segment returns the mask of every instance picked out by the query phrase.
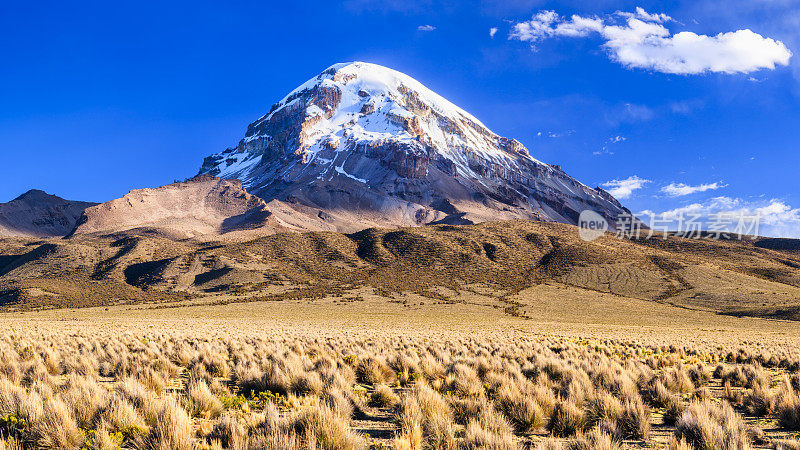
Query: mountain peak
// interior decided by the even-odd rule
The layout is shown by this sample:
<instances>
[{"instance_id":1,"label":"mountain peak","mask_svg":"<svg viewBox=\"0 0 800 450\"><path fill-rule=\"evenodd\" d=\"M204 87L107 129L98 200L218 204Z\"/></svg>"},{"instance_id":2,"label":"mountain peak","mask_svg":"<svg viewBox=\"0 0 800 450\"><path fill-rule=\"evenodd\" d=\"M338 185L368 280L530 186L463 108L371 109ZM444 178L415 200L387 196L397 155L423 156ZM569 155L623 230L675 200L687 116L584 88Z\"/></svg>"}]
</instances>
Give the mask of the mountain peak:
<instances>
[{"instance_id":1,"label":"mountain peak","mask_svg":"<svg viewBox=\"0 0 800 450\"><path fill-rule=\"evenodd\" d=\"M469 163L462 149L467 148L501 159L510 160L522 157L530 159L527 149L518 141L502 138L489 130L476 118L437 94L409 76L389 68L365 62L337 63L304 83L273 105L269 112L251 124L239 148L229 150L227 155L218 155L217 161L209 160L202 171L229 178L239 178L248 185L256 160L267 148L276 150L287 156L291 154L298 156L306 163L313 162L324 148L337 148L341 142L353 147L376 141L391 141L414 153L419 153L427 147L439 150L450 163L466 172L470 172ZM225 164L212 164L224 158Z\"/></svg>"},{"instance_id":2,"label":"mountain peak","mask_svg":"<svg viewBox=\"0 0 800 450\"><path fill-rule=\"evenodd\" d=\"M418 81L403 73L387 67L372 63L358 61L334 64L290 93L276 105L285 104L295 98L298 93L318 85L339 86L347 85L351 87L350 91L357 91L360 97L389 95L395 98L399 98L406 94L402 90L413 90L417 95L421 96L425 103L444 115L455 116L461 115L478 124L484 126L478 119L428 88Z\"/></svg>"},{"instance_id":3,"label":"mountain peak","mask_svg":"<svg viewBox=\"0 0 800 450\"><path fill-rule=\"evenodd\" d=\"M32 201L55 200L64 200L59 197L48 193L42 190L36 189L31 189L12 200L12 202L19 201Z\"/></svg>"},{"instance_id":4,"label":"mountain peak","mask_svg":"<svg viewBox=\"0 0 800 450\"><path fill-rule=\"evenodd\" d=\"M0 203L0 236L53 237L67 235L74 226L84 209L95 204L94 203L66 200L62 198L37 189L32 189L6 203Z\"/></svg>"},{"instance_id":5,"label":"mountain peak","mask_svg":"<svg viewBox=\"0 0 800 450\"><path fill-rule=\"evenodd\" d=\"M269 201L275 199L319 211L346 229L375 225L381 226L416 225L441 222L460 223L517 218L575 223L581 210L591 207L612 219L623 210L616 201L578 182L561 171L534 159L521 142L495 134L476 118L407 75L389 68L365 62L337 63L302 84L272 106L269 112L248 126L246 134L239 144L205 159L200 173L241 180L249 191Z\"/></svg>"}]
</instances>

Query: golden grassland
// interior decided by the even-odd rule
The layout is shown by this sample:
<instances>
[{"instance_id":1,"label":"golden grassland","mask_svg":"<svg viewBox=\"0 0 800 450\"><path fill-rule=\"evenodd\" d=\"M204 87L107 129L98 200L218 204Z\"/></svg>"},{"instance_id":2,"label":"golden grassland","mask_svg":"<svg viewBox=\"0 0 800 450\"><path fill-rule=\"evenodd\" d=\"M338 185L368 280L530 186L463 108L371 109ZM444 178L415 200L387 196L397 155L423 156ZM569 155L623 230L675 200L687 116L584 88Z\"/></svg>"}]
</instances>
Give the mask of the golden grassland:
<instances>
[{"instance_id":1,"label":"golden grassland","mask_svg":"<svg viewBox=\"0 0 800 450\"><path fill-rule=\"evenodd\" d=\"M727 316L545 282L503 298L474 285L467 290L425 295L409 292L386 297L366 287L311 300L229 303L238 299L228 294L171 305L132 305L0 314L0 448L317 449L393 448L398 449L603 449L656 447L708 449L800 448L800 334L796 322ZM511 303L517 314L507 313Z\"/></svg>"}]
</instances>

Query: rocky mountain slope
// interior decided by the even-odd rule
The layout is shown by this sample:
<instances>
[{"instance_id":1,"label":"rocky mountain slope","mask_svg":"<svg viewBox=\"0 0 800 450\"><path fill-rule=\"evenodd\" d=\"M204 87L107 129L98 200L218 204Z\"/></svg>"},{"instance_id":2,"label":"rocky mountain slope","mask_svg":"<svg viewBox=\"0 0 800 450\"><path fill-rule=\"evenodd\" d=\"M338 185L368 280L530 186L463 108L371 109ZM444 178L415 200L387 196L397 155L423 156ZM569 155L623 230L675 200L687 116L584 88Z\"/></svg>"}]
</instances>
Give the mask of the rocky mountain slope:
<instances>
[{"instance_id":1,"label":"rocky mountain slope","mask_svg":"<svg viewBox=\"0 0 800 450\"><path fill-rule=\"evenodd\" d=\"M206 158L199 173L241 180L247 190L269 202L277 200L316 222L320 218L331 230L354 231L373 226L412 226L437 223L468 224L490 220L527 219L575 224L582 209L593 209L611 221L626 210L606 191L587 187L554 166L537 161L520 142L495 134L474 117L408 76L388 68L363 62L334 65L297 88L273 106L268 113L249 125L245 136L238 145Z\"/></svg>"},{"instance_id":2,"label":"rocky mountain slope","mask_svg":"<svg viewBox=\"0 0 800 450\"><path fill-rule=\"evenodd\" d=\"M78 219L86 208L95 205L95 203L66 200L57 196L48 194L40 190L31 190L9 202L0 204L0 236L40 237L41 238L63 236L69 233L74 227Z\"/></svg>"}]
</instances>

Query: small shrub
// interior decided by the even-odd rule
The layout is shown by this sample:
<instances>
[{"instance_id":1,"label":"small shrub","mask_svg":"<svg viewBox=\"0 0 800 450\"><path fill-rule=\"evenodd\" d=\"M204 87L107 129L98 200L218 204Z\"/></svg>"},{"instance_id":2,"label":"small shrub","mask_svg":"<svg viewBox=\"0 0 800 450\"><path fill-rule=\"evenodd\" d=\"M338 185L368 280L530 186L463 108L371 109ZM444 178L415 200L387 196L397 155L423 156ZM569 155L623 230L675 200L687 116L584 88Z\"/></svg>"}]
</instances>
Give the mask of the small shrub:
<instances>
[{"instance_id":1,"label":"small shrub","mask_svg":"<svg viewBox=\"0 0 800 450\"><path fill-rule=\"evenodd\" d=\"M670 390L665 387L661 380L654 378L642 390L642 394L649 403L656 407L666 407L675 396Z\"/></svg>"},{"instance_id":2,"label":"small shrub","mask_svg":"<svg viewBox=\"0 0 800 450\"><path fill-rule=\"evenodd\" d=\"M477 419L482 410L488 408L492 408L488 404L485 398L465 398L452 397L448 398L449 404L453 413L455 423L466 426L469 421L473 419Z\"/></svg>"},{"instance_id":3,"label":"small shrub","mask_svg":"<svg viewBox=\"0 0 800 450\"><path fill-rule=\"evenodd\" d=\"M650 428L650 411L639 398L635 400L627 400L624 405L621 416L618 420L618 427L622 436L628 439L635 439L644 440L649 436Z\"/></svg>"},{"instance_id":4,"label":"small shrub","mask_svg":"<svg viewBox=\"0 0 800 450\"><path fill-rule=\"evenodd\" d=\"M358 406L357 403L357 399L350 391L346 392L334 387L329 387L323 394L321 398L324 404L328 406L334 413L346 420L348 420L352 417L355 410Z\"/></svg>"},{"instance_id":5,"label":"small shrub","mask_svg":"<svg viewBox=\"0 0 800 450\"><path fill-rule=\"evenodd\" d=\"M315 395L319 396L323 390L323 383L319 375L315 372L308 373L305 373L293 379L291 383L289 391L297 395Z\"/></svg>"},{"instance_id":6,"label":"small shrub","mask_svg":"<svg viewBox=\"0 0 800 450\"><path fill-rule=\"evenodd\" d=\"M105 407L108 401L108 392L92 379L77 375L73 375L68 378L66 383L61 389L60 396L64 403L72 408L72 415L80 428L91 430L95 416L101 408Z\"/></svg>"},{"instance_id":7,"label":"small shrub","mask_svg":"<svg viewBox=\"0 0 800 450\"><path fill-rule=\"evenodd\" d=\"M696 449L713 449L732 450L749 448L750 444L747 429L742 419L736 413L729 404L723 402L721 406L708 402L694 403L683 413L676 426L675 435L677 439L684 439Z\"/></svg>"},{"instance_id":8,"label":"small shrub","mask_svg":"<svg viewBox=\"0 0 800 450\"><path fill-rule=\"evenodd\" d=\"M504 385L498 392L496 401L498 409L503 413L519 432L530 432L545 425L546 418L542 410L536 401L531 397L517 390Z\"/></svg>"},{"instance_id":9,"label":"small shrub","mask_svg":"<svg viewBox=\"0 0 800 450\"><path fill-rule=\"evenodd\" d=\"M430 417L423 421L423 435L426 448L448 450L457 450L456 434L453 422L450 418L440 415Z\"/></svg>"},{"instance_id":10,"label":"small shrub","mask_svg":"<svg viewBox=\"0 0 800 450\"><path fill-rule=\"evenodd\" d=\"M743 405L744 400L744 396L741 390L735 390L729 381L725 381L723 384L723 388L724 392L722 397L728 401L732 405L738 407Z\"/></svg>"},{"instance_id":11,"label":"small shrub","mask_svg":"<svg viewBox=\"0 0 800 450\"><path fill-rule=\"evenodd\" d=\"M291 376L284 368L286 363L282 361L271 360L269 360L264 369L259 388L256 392L269 392L286 396L291 388Z\"/></svg>"},{"instance_id":12,"label":"small shrub","mask_svg":"<svg viewBox=\"0 0 800 450\"><path fill-rule=\"evenodd\" d=\"M191 383L186 392L185 402L188 413L194 417L200 417L206 419L216 418L221 414L224 409L222 402L210 390L205 381L198 380Z\"/></svg>"},{"instance_id":13,"label":"small shrub","mask_svg":"<svg viewBox=\"0 0 800 450\"><path fill-rule=\"evenodd\" d=\"M684 439L678 439L672 435L667 445L667 450L696 450Z\"/></svg>"},{"instance_id":14,"label":"small shrub","mask_svg":"<svg viewBox=\"0 0 800 450\"><path fill-rule=\"evenodd\" d=\"M762 417L771 414L774 410L774 398L770 392L759 385L755 385L752 391L743 397L742 403L746 410L753 416Z\"/></svg>"},{"instance_id":15,"label":"small shrub","mask_svg":"<svg viewBox=\"0 0 800 450\"><path fill-rule=\"evenodd\" d=\"M510 432L497 432L483 428L479 421L473 420L467 424L464 436L463 448L471 450L516 450L517 447L514 441L513 436Z\"/></svg>"},{"instance_id":16,"label":"small shrub","mask_svg":"<svg viewBox=\"0 0 800 450\"><path fill-rule=\"evenodd\" d=\"M795 391L784 388L779 395L776 407L776 416L781 427L791 430L800 430L800 395Z\"/></svg>"},{"instance_id":17,"label":"small shrub","mask_svg":"<svg viewBox=\"0 0 800 450\"><path fill-rule=\"evenodd\" d=\"M567 441L566 448L568 450L616 450L621 448L620 443L607 434L600 430L596 429L585 435L581 433L574 438Z\"/></svg>"},{"instance_id":18,"label":"small shrub","mask_svg":"<svg viewBox=\"0 0 800 450\"><path fill-rule=\"evenodd\" d=\"M732 386L737 387L743 387L747 384L748 380L747 374L745 372L741 367L738 366L733 369L728 371L724 371L720 377L723 383L728 383Z\"/></svg>"},{"instance_id":19,"label":"small shrub","mask_svg":"<svg viewBox=\"0 0 800 450\"><path fill-rule=\"evenodd\" d=\"M782 439L774 442L774 446L775 450L800 450L800 441L792 439Z\"/></svg>"},{"instance_id":20,"label":"small shrub","mask_svg":"<svg viewBox=\"0 0 800 450\"><path fill-rule=\"evenodd\" d=\"M666 370L661 376L661 380L665 387L673 392L682 393L694 392L695 386L688 374L682 367L677 367Z\"/></svg>"},{"instance_id":21,"label":"small shrub","mask_svg":"<svg viewBox=\"0 0 800 450\"><path fill-rule=\"evenodd\" d=\"M150 407L150 419L152 422L151 432L148 438L151 444L157 448L163 450L184 450L192 448L192 423L187 413L174 398L169 397L155 401Z\"/></svg>"},{"instance_id":22,"label":"small shrub","mask_svg":"<svg viewBox=\"0 0 800 450\"><path fill-rule=\"evenodd\" d=\"M131 378L125 378L118 383L116 387L117 393L124 399L131 403L135 407L142 410L153 401L154 397L153 393L147 389L144 385L135 379Z\"/></svg>"},{"instance_id":23,"label":"small shrub","mask_svg":"<svg viewBox=\"0 0 800 450\"><path fill-rule=\"evenodd\" d=\"M103 423L97 428L99 429L89 431L83 448L90 450L117 450L122 448L124 437L121 433L114 433L109 431Z\"/></svg>"},{"instance_id":24,"label":"small shrub","mask_svg":"<svg viewBox=\"0 0 800 450\"><path fill-rule=\"evenodd\" d=\"M674 425L678 420L684 412L686 408L679 398L675 397L665 406L663 413L662 420L665 425Z\"/></svg>"},{"instance_id":25,"label":"small shrub","mask_svg":"<svg viewBox=\"0 0 800 450\"><path fill-rule=\"evenodd\" d=\"M623 410L623 404L615 397L606 391L602 391L587 401L586 414L587 426L592 427L602 420L607 419L616 422L622 416Z\"/></svg>"},{"instance_id":26,"label":"small shrub","mask_svg":"<svg viewBox=\"0 0 800 450\"><path fill-rule=\"evenodd\" d=\"M70 408L59 399L55 398L50 398L44 404L44 408L43 413L40 419L32 424L33 430L33 435L37 446L41 448L72 448L80 445L83 441L83 436L80 429L71 414Z\"/></svg>"},{"instance_id":27,"label":"small shrub","mask_svg":"<svg viewBox=\"0 0 800 450\"><path fill-rule=\"evenodd\" d=\"M484 389L483 384L474 369L464 364L455 364L450 372L447 376L448 380L447 386L447 390L451 391L456 395L463 397L477 396L483 393Z\"/></svg>"},{"instance_id":28,"label":"small shrub","mask_svg":"<svg viewBox=\"0 0 800 450\"><path fill-rule=\"evenodd\" d=\"M363 438L352 431L347 421L335 413L328 406L321 405L304 410L296 419L295 428L299 434L311 439L315 442L318 448L334 450L351 450L364 448Z\"/></svg>"},{"instance_id":29,"label":"small shrub","mask_svg":"<svg viewBox=\"0 0 800 450\"><path fill-rule=\"evenodd\" d=\"M107 426L110 432L116 432L123 433L126 437L130 438L137 435L142 435L148 433L149 429L144 420L134 407L126 400L120 397L115 397L100 414L101 419Z\"/></svg>"},{"instance_id":30,"label":"small shrub","mask_svg":"<svg viewBox=\"0 0 800 450\"><path fill-rule=\"evenodd\" d=\"M708 383L712 377L712 373L702 364L698 364L697 366L691 368L688 372L689 377L695 386L702 386Z\"/></svg>"},{"instance_id":31,"label":"small shrub","mask_svg":"<svg viewBox=\"0 0 800 450\"><path fill-rule=\"evenodd\" d=\"M576 433L581 432L586 428L586 419L583 410L570 401L566 400L558 402L555 406L547 427L548 431L555 436L562 437L567 437L575 435Z\"/></svg>"},{"instance_id":32,"label":"small shrub","mask_svg":"<svg viewBox=\"0 0 800 450\"><path fill-rule=\"evenodd\" d=\"M390 407L394 405L399 401L399 397L387 386L382 384L376 385L375 391L371 394L369 404L370 406L383 408L386 407Z\"/></svg>"},{"instance_id":33,"label":"small shrub","mask_svg":"<svg viewBox=\"0 0 800 450\"><path fill-rule=\"evenodd\" d=\"M692 400L700 402L710 400L712 396L710 389L707 387L702 387L695 390L692 394Z\"/></svg>"},{"instance_id":34,"label":"small shrub","mask_svg":"<svg viewBox=\"0 0 800 450\"><path fill-rule=\"evenodd\" d=\"M355 371L358 382L372 385L392 381L396 374L381 360L375 357L369 356L357 360Z\"/></svg>"},{"instance_id":35,"label":"small shrub","mask_svg":"<svg viewBox=\"0 0 800 450\"><path fill-rule=\"evenodd\" d=\"M395 445L398 447L404 447L416 449L421 448L422 442L422 426L423 414L421 409L415 398L409 394L402 397L395 410L394 418L399 430Z\"/></svg>"},{"instance_id":36,"label":"small shrub","mask_svg":"<svg viewBox=\"0 0 800 450\"><path fill-rule=\"evenodd\" d=\"M223 448L234 449L241 449L246 447L248 432L244 424L239 421L235 418L229 415L224 415L216 420L209 436L210 440L219 442Z\"/></svg>"}]
</instances>

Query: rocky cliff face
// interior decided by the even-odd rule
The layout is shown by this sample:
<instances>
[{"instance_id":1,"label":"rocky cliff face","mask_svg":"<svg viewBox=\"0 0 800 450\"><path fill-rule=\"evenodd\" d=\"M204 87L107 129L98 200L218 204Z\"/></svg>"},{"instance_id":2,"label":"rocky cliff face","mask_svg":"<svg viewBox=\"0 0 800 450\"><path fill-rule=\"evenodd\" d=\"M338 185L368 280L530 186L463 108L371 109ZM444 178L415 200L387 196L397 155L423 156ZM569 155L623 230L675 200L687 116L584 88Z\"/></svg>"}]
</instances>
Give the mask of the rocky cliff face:
<instances>
[{"instance_id":1,"label":"rocky cliff face","mask_svg":"<svg viewBox=\"0 0 800 450\"><path fill-rule=\"evenodd\" d=\"M406 75L378 65L356 62L335 65L303 84L273 106L267 114L248 126L245 136L238 145L206 158L199 173L241 180L250 192L268 201L279 200L300 211L318 211L333 228L346 231L373 226L402 226L432 223L468 223L516 218L575 223L581 210L592 209L612 220L625 209L616 200L605 192L587 187L557 168L535 160L521 142L494 134L477 119Z\"/></svg>"},{"instance_id":2,"label":"rocky cliff face","mask_svg":"<svg viewBox=\"0 0 800 450\"><path fill-rule=\"evenodd\" d=\"M0 236L14 236L43 238L64 236L72 230L83 211L95 203L66 200L57 196L48 194L40 190L31 190L7 203L0 203Z\"/></svg>"}]
</instances>

